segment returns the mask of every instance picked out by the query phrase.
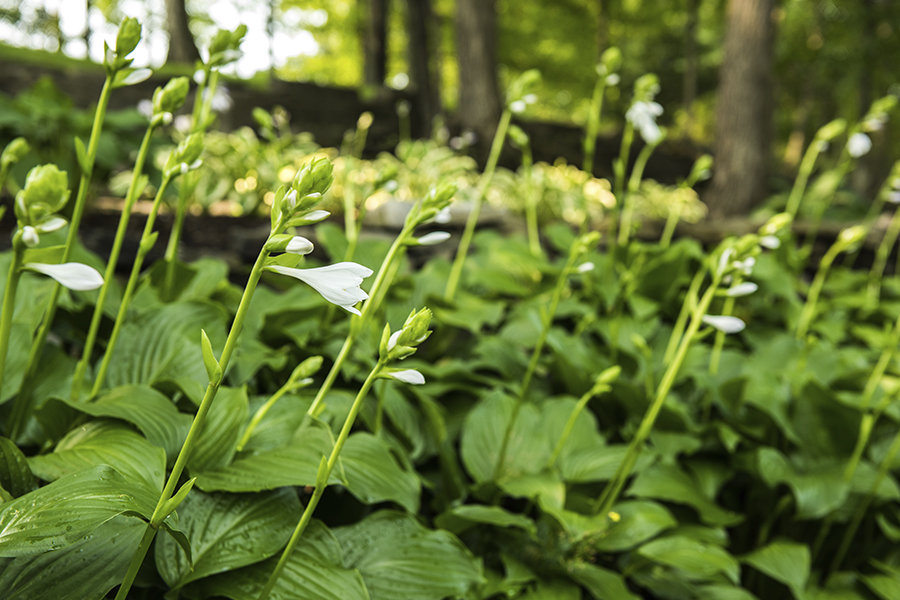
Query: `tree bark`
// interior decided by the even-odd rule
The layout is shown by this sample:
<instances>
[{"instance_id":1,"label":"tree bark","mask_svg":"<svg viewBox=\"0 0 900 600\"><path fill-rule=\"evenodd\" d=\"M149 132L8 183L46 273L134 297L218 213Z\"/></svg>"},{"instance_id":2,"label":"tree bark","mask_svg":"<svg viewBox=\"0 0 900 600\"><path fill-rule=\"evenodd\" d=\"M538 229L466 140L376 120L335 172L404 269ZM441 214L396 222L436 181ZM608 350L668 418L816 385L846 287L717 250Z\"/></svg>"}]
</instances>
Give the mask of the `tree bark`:
<instances>
[{"instance_id":1,"label":"tree bark","mask_svg":"<svg viewBox=\"0 0 900 600\"><path fill-rule=\"evenodd\" d=\"M186 9L185 0L165 0L169 38L169 47L167 57L167 63L185 63L192 64L201 58L189 26L189 16Z\"/></svg>"},{"instance_id":2,"label":"tree bark","mask_svg":"<svg viewBox=\"0 0 900 600\"><path fill-rule=\"evenodd\" d=\"M429 137L432 130L433 120L441 111L435 50L434 17L430 0L407 0L408 55L410 84L415 98L414 111L417 115L417 134Z\"/></svg>"},{"instance_id":3,"label":"tree bark","mask_svg":"<svg viewBox=\"0 0 900 600\"><path fill-rule=\"evenodd\" d=\"M726 20L726 36L718 90L714 174L710 188L704 199L708 205L713 218L746 213L766 196L772 117L772 98L771 79L774 27L771 17L774 0L729 0Z\"/></svg>"},{"instance_id":4,"label":"tree bark","mask_svg":"<svg viewBox=\"0 0 900 600\"><path fill-rule=\"evenodd\" d=\"M457 0L457 51L459 74L459 99L457 111L457 121L465 129L473 131L477 137L475 155L486 155L498 123L501 111L501 103L496 68L497 18L495 0Z\"/></svg>"},{"instance_id":5,"label":"tree bark","mask_svg":"<svg viewBox=\"0 0 900 600\"><path fill-rule=\"evenodd\" d=\"M364 61L363 76L365 85L379 88L383 86L386 78L387 46L387 22L388 0L368 0L368 17L365 25L364 48Z\"/></svg>"}]
</instances>

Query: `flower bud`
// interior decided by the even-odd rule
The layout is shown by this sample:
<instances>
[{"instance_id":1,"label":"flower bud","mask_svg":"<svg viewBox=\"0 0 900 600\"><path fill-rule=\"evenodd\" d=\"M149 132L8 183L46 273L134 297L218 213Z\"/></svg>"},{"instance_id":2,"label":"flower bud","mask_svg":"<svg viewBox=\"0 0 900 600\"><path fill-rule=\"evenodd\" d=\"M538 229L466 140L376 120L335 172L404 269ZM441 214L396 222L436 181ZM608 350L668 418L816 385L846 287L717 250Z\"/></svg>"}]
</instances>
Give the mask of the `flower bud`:
<instances>
[{"instance_id":1,"label":"flower bud","mask_svg":"<svg viewBox=\"0 0 900 600\"><path fill-rule=\"evenodd\" d=\"M38 246L40 242L40 239L38 233L34 227L25 225L22 230L22 234L21 236L22 242L26 247L31 248Z\"/></svg>"},{"instance_id":2,"label":"flower bud","mask_svg":"<svg viewBox=\"0 0 900 600\"><path fill-rule=\"evenodd\" d=\"M303 210L313 207L304 205L303 199L317 193L321 197L330 187L333 182L333 163L328 159L324 157L317 157L307 164L296 174L292 186L297 193L299 202L298 209ZM317 200L313 205L319 201Z\"/></svg>"},{"instance_id":3,"label":"flower bud","mask_svg":"<svg viewBox=\"0 0 900 600\"><path fill-rule=\"evenodd\" d=\"M45 216L55 213L62 209L69 197L67 173L59 170L55 164L39 165L30 170L26 178L25 186L21 193L22 197L22 202L25 206L30 217L36 221L41 219Z\"/></svg>"},{"instance_id":4,"label":"flower bud","mask_svg":"<svg viewBox=\"0 0 900 600\"><path fill-rule=\"evenodd\" d=\"M19 137L12 140L6 147L0 155L0 164L7 166L18 162L30 151L30 147L27 141L23 137Z\"/></svg>"},{"instance_id":5,"label":"flower bud","mask_svg":"<svg viewBox=\"0 0 900 600\"><path fill-rule=\"evenodd\" d=\"M835 119L820 128L816 133L815 138L822 141L830 141L842 134L846 130L847 124L846 120L842 119Z\"/></svg>"},{"instance_id":6,"label":"flower bud","mask_svg":"<svg viewBox=\"0 0 900 600\"><path fill-rule=\"evenodd\" d=\"M189 81L187 77L177 77L172 79L162 88L157 88L153 95L152 103L154 115L165 113L170 113L178 110L184 103L189 90Z\"/></svg>"},{"instance_id":7,"label":"flower bud","mask_svg":"<svg viewBox=\"0 0 900 600\"><path fill-rule=\"evenodd\" d=\"M295 384L302 381L318 372L323 363L323 356L312 356L300 363L294 370L289 378L289 382Z\"/></svg>"},{"instance_id":8,"label":"flower bud","mask_svg":"<svg viewBox=\"0 0 900 600\"><path fill-rule=\"evenodd\" d=\"M702 318L703 323L707 324L720 331L727 334L737 333L745 329L746 325L740 318L724 315L704 315Z\"/></svg>"},{"instance_id":9,"label":"flower bud","mask_svg":"<svg viewBox=\"0 0 900 600\"><path fill-rule=\"evenodd\" d=\"M606 67L606 73L613 73L618 71L622 64L623 60L621 51L616 47L610 47L602 53L599 63Z\"/></svg>"},{"instance_id":10,"label":"flower bud","mask_svg":"<svg viewBox=\"0 0 900 600\"><path fill-rule=\"evenodd\" d=\"M311 225L319 222L329 217L331 213L323 210L314 210L307 213L296 216L289 221L288 225L290 226L299 227Z\"/></svg>"},{"instance_id":11,"label":"flower bud","mask_svg":"<svg viewBox=\"0 0 900 600\"><path fill-rule=\"evenodd\" d=\"M414 369L392 369L388 368L383 370L379 376L379 378L396 380L413 385L421 385L425 383L425 378L420 372Z\"/></svg>"},{"instance_id":12,"label":"flower bud","mask_svg":"<svg viewBox=\"0 0 900 600\"><path fill-rule=\"evenodd\" d=\"M118 57L123 59L135 49L141 38L142 27L136 18L130 17L123 20L119 27L117 35L115 52Z\"/></svg>"},{"instance_id":13,"label":"flower bud","mask_svg":"<svg viewBox=\"0 0 900 600\"><path fill-rule=\"evenodd\" d=\"M386 340L383 335L380 351L382 357L388 360L401 360L416 352L416 347L430 335L428 328L432 315L431 310L426 308L417 312L413 310L401 329L390 335Z\"/></svg>"},{"instance_id":14,"label":"flower bud","mask_svg":"<svg viewBox=\"0 0 900 600\"><path fill-rule=\"evenodd\" d=\"M450 233L442 231L435 231L413 240L413 245L418 245L427 246L439 244L447 240L451 237Z\"/></svg>"},{"instance_id":15,"label":"flower bud","mask_svg":"<svg viewBox=\"0 0 900 600\"><path fill-rule=\"evenodd\" d=\"M867 236L868 231L866 227L862 225L852 226L841 231L838 237L837 242L845 249L855 246L863 241Z\"/></svg>"}]
</instances>

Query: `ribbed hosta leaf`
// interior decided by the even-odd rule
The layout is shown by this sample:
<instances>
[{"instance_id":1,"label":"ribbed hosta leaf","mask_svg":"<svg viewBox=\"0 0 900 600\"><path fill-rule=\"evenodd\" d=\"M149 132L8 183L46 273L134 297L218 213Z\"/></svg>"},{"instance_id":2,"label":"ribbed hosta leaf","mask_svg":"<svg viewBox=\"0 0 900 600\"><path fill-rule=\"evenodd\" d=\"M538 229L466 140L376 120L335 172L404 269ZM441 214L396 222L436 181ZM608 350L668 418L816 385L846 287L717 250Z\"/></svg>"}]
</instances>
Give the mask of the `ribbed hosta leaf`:
<instances>
[{"instance_id":1,"label":"ribbed hosta leaf","mask_svg":"<svg viewBox=\"0 0 900 600\"><path fill-rule=\"evenodd\" d=\"M248 416L248 401L246 390L221 387L206 417L201 432L188 463L188 469L194 474L212 471L227 466L233 457L241 429Z\"/></svg>"},{"instance_id":2,"label":"ribbed hosta leaf","mask_svg":"<svg viewBox=\"0 0 900 600\"><path fill-rule=\"evenodd\" d=\"M341 549L333 534L320 521L312 520L287 562L285 568L269 596L270 600L371 600L359 571L354 568L345 567L341 555ZM235 600L257 600L260 591L273 571L278 558L274 557L266 561L190 584L184 590L186 596L196 600L211 597L226 597Z\"/></svg>"},{"instance_id":3,"label":"ribbed hosta leaf","mask_svg":"<svg viewBox=\"0 0 900 600\"><path fill-rule=\"evenodd\" d=\"M347 488L362 501L370 504L387 500L395 501L411 512L417 511L419 506L420 486L418 478L415 474L402 470L383 442L371 434L365 433L356 433L348 438L340 456Z\"/></svg>"},{"instance_id":4,"label":"ribbed hosta leaf","mask_svg":"<svg viewBox=\"0 0 900 600\"><path fill-rule=\"evenodd\" d=\"M32 600L36 598L52 598L56 600L100 600L123 579L133 555L147 526L145 522L136 518L118 516L106 522L68 546L55 551L12 559L0 559L0 589L3 600Z\"/></svg>"},{"instance_id":5,"label":"ribbed hosta leaf","mask_svg":"<svg viewBox=\"0 0 900 600\"><path fill-rule=\"evenodd\" d=\"M37 481L29 467L26 457L12 441L7 438L0 437L0 486L14 497L20 496L34 490L37 486Z\"/></svg>"},{"instance_id":6,"label":"ribbed hosta leaf","mask_svg":"<svg viewBox=\"0 0 900 600\"><path fill-rule=\"evenodd\" d=\"M149 519L157 500L156 496L145 486L128 481L110 466L102 465L66 476L0 507L0 556L11 557L28 556L62 548L74 543L103 523L122 513L137 513Z\"/></svg>"},{"instance_id":7,"label":"ribbed hosta leaf","mask_svg":"<svg viewBox=\"0 0 900 600\"><path fill-rule=\"evenodd\" d=\"M180 587L190 582L218 573L228 571L264 560L283 547L300 517L301 508L295 492L287 487L277 491L254 494L207 494L200 491L192 491L178 508L180 530L189 538L193 557L193 569L181 549L172 537L164 535L157 538L156 549L156 565L163 579L172 587Z\"/></svg>"},{"instance_id":8,"label":"ribbed hosta leaf","mask_svg":"<svg viewBox=\"0 0 900 600\"><path fill-rule=\"evenodd\" d=\"M360 570L372 600L438 600L442 598L464 596L470 588L482 581L481 566L464 545L450 532L427 530L414 517L391 511L380 511L353 525L333 530L342 547L345 564Z\"/></svg>"}]
</instances>

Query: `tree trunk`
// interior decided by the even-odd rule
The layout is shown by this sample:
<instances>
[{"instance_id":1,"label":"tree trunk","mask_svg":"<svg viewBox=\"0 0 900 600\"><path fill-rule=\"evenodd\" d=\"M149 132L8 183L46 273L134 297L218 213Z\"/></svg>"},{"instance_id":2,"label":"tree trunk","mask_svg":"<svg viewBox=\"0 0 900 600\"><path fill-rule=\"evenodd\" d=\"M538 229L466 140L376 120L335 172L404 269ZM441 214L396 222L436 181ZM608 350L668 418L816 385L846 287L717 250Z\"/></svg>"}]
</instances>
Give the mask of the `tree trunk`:
<instances>
[{"instance_id":1,"label":"tree trunk","mask_svg":"<svg viewBox=\"0 0 900 600\"><path fill-rule=\"evenodd\" d=\"M417 134L427 136L431 134L434 117L441 112L438 78L436 77L437 69L433 64L436 60L434 49L436 39L433 14L430 0L407 0L408 32L408 54L410 85L415 96L414 110L417 115Z\"/></svg>"},{"instance_id":2,"label":"tree trunk","mask_svg":"<svg viewBox=\"0 0 900 600\"><path fill-rule=\"evenodd\" d=\"M387 50L387 22L388 0L368 0L368 17L365 25L364 48L364 61L363 76L365 85L380 88L384 85L386 74Z\"/></svg>"},{"instance_id":3,"label":"tree trunk","mask_svg":"<svg viewBox=\"0 0 900 600\"><path fill-rule=\"evenodd\" d=\"M184 0L165 0L169 38L169 46L167 58L167 63L183 63L192 64L201 58L189 26L189 19Z\"/></svg>"},{"instance_id":4,"label":"tree trunk","mask_svg":"<svg viewBox=\"0 0 900 600\"><path fill-rule=\"evenodd\" d=\"M475 150L477 156L486 156L501 113L501 103L497 78L496 39L497 18L495 0L457 0L457 51L459 75L459 99L456 118L463 128L473 131L477 137Z\"/></svg>"},{"instance_id":5,"label":"tree trunk","mask_svg":"<svg viewBox=\"0 0 900 600\"><path fill-rule=\"evenodd\" d=\"M716 114L716 134L714 173L712 184L704 199L709 206L712 218L746 213L766 196L772 106L771 75L774 28L771 16L774 0L730 0L726 18L726 34L723 60L721 65Z\"/></svg>"}]
</instances>

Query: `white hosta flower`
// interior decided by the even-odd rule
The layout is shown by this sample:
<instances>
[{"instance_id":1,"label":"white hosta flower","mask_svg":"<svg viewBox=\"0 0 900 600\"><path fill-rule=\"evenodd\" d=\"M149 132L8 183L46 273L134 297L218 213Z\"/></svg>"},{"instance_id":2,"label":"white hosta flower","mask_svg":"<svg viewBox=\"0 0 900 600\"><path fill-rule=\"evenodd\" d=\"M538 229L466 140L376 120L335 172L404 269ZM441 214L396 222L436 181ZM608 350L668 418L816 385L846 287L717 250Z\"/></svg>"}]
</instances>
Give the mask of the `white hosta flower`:
<instances>
[{"instance_id":1,"label":"white hosta flower","mask_svg":"<svg viewBox=\"0 0 900 600\"><path fill-rule=\"evenodd\" d=\"M269 270L298 279L311 286L328 301L343 308L349 312L358 315L362 314L353 305L368 298L368 294L359 287L362 281L373 273L369 268L350 262L341 262L329 266L305 269L292 268L276 265L268 267Z\"/></svg>"},{"instance_id":2,"label":"white hosta flower","mask_svg":"<svg viewBox=\"0 0 900 600\"><path fill-rule=\"evenodd\" d=\"M900 204L900 191L896 190L892 190L887 196L887 201L893 204Z\"/></svg>"},{"instance_id":3,"label":"white hosta flower","mask_svg":"<svg viewBox=\"0 0 900 600\"><path fill-rule=\"evenodd\" d=\"M852 135L847 142L847 152L854 158L859 158L867 154L872 149L872 140L864 133L859 132Z\"/></svg>"},{"instance_id":4,"label":"white hosta flower","mask_svg":"<svg viewBox=\"0 0 900 600\"><path fill-rule=\"evenodd\" d=\"M576 270L579 273L583 274L594 270L595 266L594 262L585 262L577 267Z\"/></svg>"},{"instance_id":5,"label":"white hosta flower","mask_svg":"<svg viewBox=\"0 0 900 600\"><path fill-rule=\"evenodd\" d=\"M717 330L727 334L737 333L745 329L746 325L741 319L736 317L723 315L705 315L701 318L703 322L711 326Z\"/></svg>"},{"instance_id":6,"label":"white hosta flower","mask_svg":"<svg viewBox=\"0 0 900 600\"><path fill-rule=\"evenodd\" d=\"M306 238L299 236L294 236L287 245L285 251L292 254L305 255L311 253L315 246Z\"/></svg>"},{"instance_id":7,"label":"white hosta flower","mask_svg":"<svg viewBox=\"0 0 900 600\"><path fill-rule=\"evenodd\" d=\"M425 383L425 378L421 373L414 369L404 369L406 370L401 370L385 373L385 376L407 383L415 385L421 385Z\"/></svg>"},{"instance_id":8,"label":"white hosta flower","mask_svg":"<svg viewBox=\"0 0 900 600\"><path fill-rule=\"evenodd\" d=\"M65 226L67 222L66 220L60 217L52 217L43 221L36 226L37 231L41 233L50 233L58 230Z\"/></svg>"},{"instance_id":9,"label":"white hosta flower","mask_svg":"<svg viewBox=\"0 0 900 600\"><path fill-rule=\"evenodd\" d=\"M396 345L398 341L399 337L402 332L402 329L400 329L394 332L393 332L389 339L387 347L389 353Z\"/></svg>"},{"instance_id":10,"label":"white hosta flower","mask_svg":"<svg viewBox=\"0 0 900 600\"><path fill-rule=\"evenodd\" d=\"M721 255L717 269L717 273L720 274L724 273L731 259L734 254L733 248L726 248Z\"/></svg>"},{"instance_id":11,"label":"white hosta flower","mask_svg":"<svg viewBox=\"0 0 900 600\"><path fill-rule=\"evenodd\" d=\"M765 248L773 250L779 248L781 244L781 240L777 236L771 235L766 235L761 237L759 241L760 245Z\"/></svg>"},{"instance_id":12,"label":"white hosta flower","mask_svg":"<svg viewBox=\"0 0 900 600\"><path fill-rule=\"evenodd\" d=\"M751 282L744 282L733 286L726 291L726 296L733 297L740 297L752 294L758 290L758 284Z\"/></svg>"},{"instance_id":13,"label":"white hosta flower","mask_svg":"<svg viewBox=\"0 0 900 600\"><path fill-rule=\"evenodd\" d=\"M441 224L445 224L451 222L452 216L449 205L439 211L434 218L434 222Z\"/></svg>"},{"instance_id":14,"label":"white hosta flower","mask_svg":"<svg viewBox=\"0 0 900 600\"><path fill-rule=\"evenodd\" d=\"M742 272L746 276L752 275L752 270L756 263L756 258L751 256L742 261L734 261L733 266L736 269Z\"/></svg>"},{"instance_id":15,"label":"white hosta flower","mask_svg":"<svg viewBox=\"0 0 900 600\"><path fill-rule=\"evenodd\" d=\"M34 271L49 276L68 289L79 291L86 291L96 289L103 285L103 277L96 269L81 263L70 262L57 265L36 263L26 263L22 269Z\"/></svg>"},{"instance_id":16,"label":"white hosta flower","mask_svg":"<svg viewBox=\"0 0 900 600\"><path fill-rule=\"evenodd\" d=\"M626 113L626 118L640 133L645 142L649 144L655 144L662 136L662 132L656 122L656 117L663 115L663 107L659 104L655 102L637 101L630 107Z\"/></svg>"},{"instance_id":17,"label":"white hosta flower","mask_svg":"<svg viewBox=\"0 0 900 600\"><path fill-rule=\"evenodd\" d=\"M608 86L616 86L620 81L620 76L614 73L607 76L604 83Z\"/></svg>"},{"instance_id":18,"label":"white hosta flower","mask_svg":"<svg viewBox=\"0 0 900 600\"><path fill-rule=\"evenodd\" d=\"M149 78L152 74L152 70L148 68L140 68L132 71L121 80L122 85L128 86L143 82Z\"/></svg>"},{"instance_id":19,"label":"white hosta flower","mask_svg":"<svg viewBox=\"0 0 900 600\"><path fill-rule=\"evenodd\" d=\"M40 239L37 231L34 227L30 226L25 226L22 230L22 235L21 239L25 246L31 248L35 247L40 244Z\"/></svg>"},{"instance_id":20,"label":"white hosta flower","mask_svg":"<svg viewBox=\"0 0 900 600\"><path fill-rule=\"evenodd\" d=\"M515 100L510 105L510 109L513 113L518 114L524 113L527 107L526 101L522 100Z\"/></svg>"},{"instance_id":21,"label":"white hosta flower","mask_svg":"<svg viewBox=\"0 0 900 600\"><path fill-rule=\"evenodd\" d=\"M447 240L451 237L450 233L442 231L433 231L415 240L418 245L435 245L443 242Z\"/></svg>"},{"instance_id":22,"label":"white hosta flower","mask_svg":"<svg viewBox=\"0 0 900 600\"><path fill-rule=\"evenodd\" d=\"M138 102L136 109L140 114L148 118L153 117L153 105L151 101L147 99L143 99Z\"/></svg>"}]
</instances>

